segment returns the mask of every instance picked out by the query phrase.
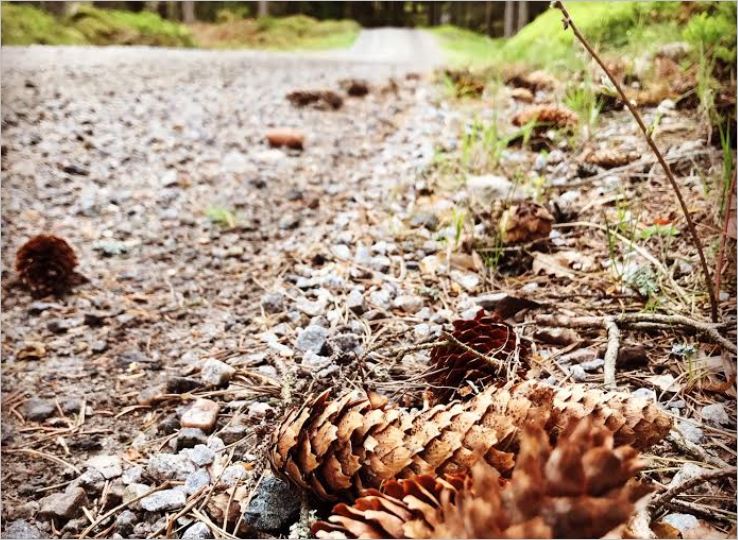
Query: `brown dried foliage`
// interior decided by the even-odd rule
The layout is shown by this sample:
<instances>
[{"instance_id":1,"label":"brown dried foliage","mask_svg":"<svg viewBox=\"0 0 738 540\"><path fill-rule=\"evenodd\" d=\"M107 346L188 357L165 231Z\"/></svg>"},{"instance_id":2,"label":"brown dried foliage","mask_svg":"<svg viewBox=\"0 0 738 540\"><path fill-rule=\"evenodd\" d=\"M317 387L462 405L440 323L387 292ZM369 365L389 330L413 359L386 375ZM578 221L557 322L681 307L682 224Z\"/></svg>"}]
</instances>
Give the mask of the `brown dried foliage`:
<instances>
[{"instance_id":1,"label":"brown dried foliage","mask_svg":"<svg viewBox=\"0 0 738 540\"><path fill-rule=\"evenodd\" d=\"M512 206L503 212L499 224L499 230L502 242L506 244L525 243L547 238L551 232L554 218L546 208L536 203L527 201Z\"/></svg>"},{"instance_id":2,"label":"brown dried foliage","mask_svg":"<svg viewBox=\"0 0 738 540\"><path fill-rule=\"evenodd\" d=\"M515 126L524 126L532 121L548 126L558 128L569 128L575 126L578 122L578 116L572 111L566 107L555 105L538 105L529 107L518 113L514 116L512 121Z\"/></svg>"},{"instance_id":3,"label":"brown dried foliage","mask_svg":"<svg viewBox=\"0 0 738 540\"><path fill-rule=\"evenodd\" d=\"M464 392L464 382L468 381L483 384L501 376L503 370L453 342L449 342L432 348L430 358L430 371L426 379L433 387L433 393L439 400L446 400L455 394ZM456 340L483 355L515 368L514 360L522 361L524 366L529 353L527 345L519 340L511 326L503 321L496 313L489 313L481 309L473 320L457 320L452 323L454 328L451 334Z\"/></svg>"},{"instance_id":4,"label":"brown dried foliage","mask_svg":"<svg viewBox=\"0 0 738 540\"><path fill-rule=\"evenodd\" d=\"M323 499L351 498L367 488L377 487L390 480L425 474L438 475L465 472L481 458L503 473L512 469L521 428L529 424L542 422L547 433L554 437L573 421L589 416L611 429L617 443L645 448L662 439L671 428L671 419L649 400L615 392L607 392L578 385L557 389L532 380L517 384L511 383L490 388L465 402L454 401L422 410L410 410L394 406L356 389L331 401L326 392L308 400L301 408L291 411L274 433L270 461L276 473Z\"/></svg>"},{"instance_id":5,"label":"brown dried foliage","mask_svg":"<svg viewBox=\"0 0 738 540\"><path fill-rule=\"evenodd\" d=\"M524 88L533 92L540 90L551 90L555 88L558 82L556 78L541 70L529 72L522 72L514 73L506 79L505 84L519 88Z\"/></svg>"},{"instance_id":6,"label":"brown dried foliage","mask_svg":"<svg viewBox=\"0 0 738 540\"><path fill-rule=\"evenodd\" d=\"M74 270L78 262L77 257L72 247L62 238L55 236L42 234L32 238L20 247L16 254L15 267L23 284L28 287L34 297L42 297L53 294L60 295L68 291L75 282L78 276Z\"/></svg>"},{"instance_id":7,"label":"brown dried foliage","mask_svg":"<svg viewBox=\"0 0 738 540\"><path fill-rule=\"evenodd\" d=\"M469 69L457 70L446 69L444 73L447 78L452 82L457 97L480 97L484 92L486 84L483 77L473 73Z\"/></svg>"},{"instance_id":8,"label":"brown dried foliage","mask_svg":"<svg viewBox=\"0 0 738 540\"><path fill-rule=\"evenodd\" d=\"M386 483L381 490L367 489L353 505L337 504L327 521L317 522L312 529L318 538L591 538L600 537L629 520L637 502L650 490L633 479L640 466L637 451L629 446L615 446L612 431L585 418L560 437L555 447L551 447L547 432L539 426L528 426L524 431L517 463L510 479L503 479L497 470L482 462L475 464L469 474L438 478L425 475Z\"/></svg>"}]
</instances>

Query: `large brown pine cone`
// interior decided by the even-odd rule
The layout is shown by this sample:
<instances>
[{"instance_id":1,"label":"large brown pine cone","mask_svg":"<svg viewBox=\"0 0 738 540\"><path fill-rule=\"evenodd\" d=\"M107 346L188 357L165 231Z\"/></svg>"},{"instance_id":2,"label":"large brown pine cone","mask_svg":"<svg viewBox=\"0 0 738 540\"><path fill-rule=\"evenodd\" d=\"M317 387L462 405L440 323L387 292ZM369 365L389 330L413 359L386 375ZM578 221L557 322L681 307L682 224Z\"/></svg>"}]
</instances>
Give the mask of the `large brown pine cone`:
<instances>
[{"instance_id":1,"label":"large brown pine cone","mask_svg":"<svg viewBox=\"0 0 738 540\"><path fill-rule=\"evenodd\" d=\"M496 378L504 377L508 368L514 372L525 366L529 353L529 346L519 339L510 325L506 323L495 313L488 313L480 309L475 318L470 320L453 320L453 331L451 335L464 345L483 355L493 359L497 363L493 364L455 343L450 342L434 347L430 356L430 370L426 379L433 387L433 393L440 400L445 400L464 389L464 381L471 381L483 385Z\"/></svg>"},{"instance_id":2,"label":"large brown pine cone","mask_svg":"<svg viewBox=\"0 0 738 540\"><path fill-rule=\"evenodd\" d=\"M534 202L527 201L512 206L503 212L499 224L499 229L501 240L505 244L525 243L548 238L552 230L554 218L546 208Z\"/></svg>"},{"instance_id":3,"label":"large brown pine cone","mask_svg":"<svg viewBox=\"0 0 738 540\"><path fill-rule=\"evenodd\" d=\"M633 479L640 466L637 452L630 446L614 447L613 433L605 427L594 425L591 419L585 419L559 438L555 447L551 449L547 433L538 426L528 426L522 435L520 453L510 480L504 480L496 469L482 462L474 464L469 475L441 478L424 475L386 483L381 490L367 489L353 505L337 504L327 521L319 521L312 528L318 538L591 538L600 537L629 520L637 501L650 490Z\"/></svg>"},{"instance_id":4,"label":"large brown pine cone","mask_svg":"<svg viewBox=\"0 0 738 540\"><path fill-rule=\"evenodd\" d=\"M68 291L78 277L74 270L77 265L77 257L72 247L62 238L55 236L42 234L32 238L20 247L16 254L15 267L23 284L28 287L34 297L42 297L53 294L60 295Z\"/></svg>"},{"instance_id":5,"label":"large brown pine cone","mask_svg":"<svg viewBox=\"0 0 738 540\"><path fill-rule=\"evenodd\" d=\"M574 420L591 417L611 429L617 443L645 448L664 438L671 426L671 419L650 400L625 394L575 386L556 389L535 380L492 387L465 402L456 401L422 410L408 410L373 400L362 391L353 391L329 401L327 392L308 400L301 408L291 411L273 435L273 446L269 456L274 472L325 500L350 499L366 488L378 487L388 480L426 474L455 474L467 470L482 458L503 473L512 469L521 428L533 422L543 422L545 431L553 437Z\"/></svg>"}]
</instances>

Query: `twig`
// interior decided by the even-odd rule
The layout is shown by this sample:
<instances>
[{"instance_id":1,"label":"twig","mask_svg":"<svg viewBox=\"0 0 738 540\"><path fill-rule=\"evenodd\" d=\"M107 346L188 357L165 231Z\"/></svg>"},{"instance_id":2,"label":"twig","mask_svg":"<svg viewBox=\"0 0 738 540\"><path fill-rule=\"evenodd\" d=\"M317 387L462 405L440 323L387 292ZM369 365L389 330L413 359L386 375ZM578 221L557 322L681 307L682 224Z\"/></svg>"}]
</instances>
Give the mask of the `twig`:
<instances>
[{"instance_id":1,"label":"twig","mask_svg":"<svg viewBox=\"0 0 738 540\"><path fill-rule=\"evenodd\" d=\"M717 469L706 472L689 479L669 489L652 501L651 506L653 509L657 510L664 505L680 494L698 485L711 480L727 477L735 477L738 472L737 467L729 467L727 468Z\"/></svg>"},{"instance_id":2,"label":"twig","mask_svg":"<svg viewBox=\"0 0 738 540\"><path fill-rule=\"evenodd\" d=\"M736 174L733 173L728 197L725 208L724 220L721 233L719 249L716 260L715 277L715 285L716 295L720 293L723 260L725 245L727 241L731 211L730 207L735 197L736 181Z\"/></svg>"},{"instance_id":3,"label":"twig","mask_svg":"<svg viewBox=\"0 0 738 540\"><path fill-rule=\"evenodd\" d=\"M604 386L613 389L616 387L615 374L615 368L619 350L620 340L620 331L615 321L612 317L604 317L603 323L608 335L607 346L604 357Z\"/></svg>"},{"instance_id":4,"label":"twig","mask_svg":"<svg viewBox=\"0 0 738 540\"><path fill-rule=\"evenodd\" d=\"M653 140L645 124L636 109L624 93L623 89L602 60L581 33L574 23L568 11L560 0L554 0L551 5L560 10L563 16L564 28L570 27L576 37L603 70L613 84L624 103L633 116L642 132L648 144L656 156L668 179L673 189L686 220L694 245L697 250L704 275L711 308L711 320L716 323L718 319L718 304L704 251L688 208L677 183L669 166Z\"/></svg>"},{"instance_id":5,"label":"twig","mask_svg":"<svg viewBox=\"0 0 738 540\"><path fill-rule=\"evenodd\" d=\"M647 328L649 324L657 328L663 328L663 325L677 325L691 328L715 341L727 350L735 354L738 352L736 344L722 336L718 331L716 325L699 321L680 315L671 315L644 313L626 313L612 318L620 326L638 325L639 328ZM580 317L572 317L544 314L536 317L536 324L553 327L584 328L603 326L603 318L594 316Z\"/></svg>"},{"instance_id":6,"label":"twig","mask_svg":"<svg viewBox=\"0 0 738 540\"><path fill-rule=\"evenodd\" d=\"M148 491L143 494L132 499L115 507L96 520L96 521L83 530L79 537L80 540L86 538L86 536L100 524L120 511L128 507L132 504L150 495L163 489L168 488L171 484L170 480L163 483L163 484Z\"/></svg>"},{"instance_id":7,"label":"twig","mask_svg":"<svg viewBox=\"0 0 738 540\"><path fill-rule=\"evenodd\" d=\"M678 424L667 436L667 441L671 443L674 447L688 455L701 461L717 467L727 467L730 465L718 457L709 454L700 446L686 439L679 429Z\"/></svg>"},{"instance_id":8,"label":"twig","mask_svg":"<svg viewBox=\"0 0 738 540\"><path fill-rule=\"evenodd\" d=\"M506 363L491 357L487 356L472 348L460 341L452 335L444 331L442 332L442 336L454 344L478 358L484 361L494 368L500 371L506 367Z\"/></svg>"},{"instance_id":9,"label":"twig","mask_svg":"<svg viewBox=\"0 0 738 540\"><path fill-rule=\"evenodd\" d=\"M726 521L731 522L735 520L735 513L731 512L727 512L717 508L713 508L706 506L679 500L673 500L668 502L664 506L668 509L684 513L684 512L708 519L724 522Z\"/></svg>"},{"instance_id":10,"label":"twig","mask_svg":"<svg viewBox=\"0 0 738 540\"><path fill-rule=\"evenodd\" d=\"M81 471L77 467L72 464L65 461L53 455L27 448L22 448L18 449L7 449L3 451L9 453L17 453L21 452L31 454L47 460L52 461L59 464L69 468L77 474L81 474Z\"/></svg>"}]
</instances>

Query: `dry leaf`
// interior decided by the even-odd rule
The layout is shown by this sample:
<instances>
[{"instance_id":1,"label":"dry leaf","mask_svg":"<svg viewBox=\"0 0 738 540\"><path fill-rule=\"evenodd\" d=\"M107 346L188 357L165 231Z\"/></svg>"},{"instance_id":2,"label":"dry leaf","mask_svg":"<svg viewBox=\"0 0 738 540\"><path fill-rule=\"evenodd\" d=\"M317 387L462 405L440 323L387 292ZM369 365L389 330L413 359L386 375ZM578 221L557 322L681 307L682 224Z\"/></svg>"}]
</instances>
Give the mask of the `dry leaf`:
<instances>
[{"instance_id":1,"label":"dry leaf","mask_svg":"<svg viewBox=\"0 0 738 540\"><path fill-rule=\"evenodd\" d=\"M576 275L569 267L569 262L565 257L561 257L556 254L555 255L538 252L536 252L533 259L532 268L532 273L538 275L542 270L545 274L560 277L573 279Z\"/></svg>"}]
</instances>

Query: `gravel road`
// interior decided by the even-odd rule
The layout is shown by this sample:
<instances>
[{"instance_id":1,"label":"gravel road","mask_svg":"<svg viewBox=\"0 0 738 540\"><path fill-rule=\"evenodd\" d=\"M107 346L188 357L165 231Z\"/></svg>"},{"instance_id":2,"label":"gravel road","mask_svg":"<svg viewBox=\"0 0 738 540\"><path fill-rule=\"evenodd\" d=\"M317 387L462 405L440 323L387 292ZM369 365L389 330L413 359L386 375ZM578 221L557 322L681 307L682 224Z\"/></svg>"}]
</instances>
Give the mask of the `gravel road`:
<instances>
[{"instance_id":1,"label":"gravel road","mask_svg":"<svg viewBox=\"0 0 738 540\"><path fill-rule=\"evenodd\" d=\"M341 52L300 54L155 49L143 47L76 48L62 47L4 48L2 59L3 393L3 522L15 522L14 535L27 526L44 536L51 534L51 523L66 536L75 536L89 523L74 504L65 516L47 497L63 490L62 499L81 486L96 513L119 503L122 484L110 490L81 474L89 457L101 455L130 464L144 461L177 437L180 411L190 398L161 397L183 391L181 377L196 381L205 358L225 359L238 369L239 406L277 395L285 364L279 357L293 346L298 330L329 311L324 289L299 291L298 308L278 315L264 315L262 295L299 278L317 280L333 267L331 245L353 250L358 243L383 240L372 228L385 210L395 217L402 215L408 202L387 195L414 181L417 171L432 160L434 138L444 131L445 113L432 104L429 84L407 72L427 71L441 56L428 33L383 29L363 32L353 49ZM47 230L66 238L78 250L80 272L90 280L65 298L34 301L15 280L12 257L19 246L31 236ZM346 98L341 110L296 109L284 97L290 90L312 88L340 89L339 80L350 77L367 78L372 90L365 98ZM268 148L263 135L271 126L303 129L307 143L303 152ZM159 515L137 518L131 534L142 538L157 530ZM368 281L357 268L352 275L367 292L385 286L385 277ZM233 222L220 226L211 218L225 210ZM255 457L243 449L236 455L245 461ZM235 399L224 399L221 419ZM344 294L332 289L338 307Z\"/></svg>"}]
</instances>

